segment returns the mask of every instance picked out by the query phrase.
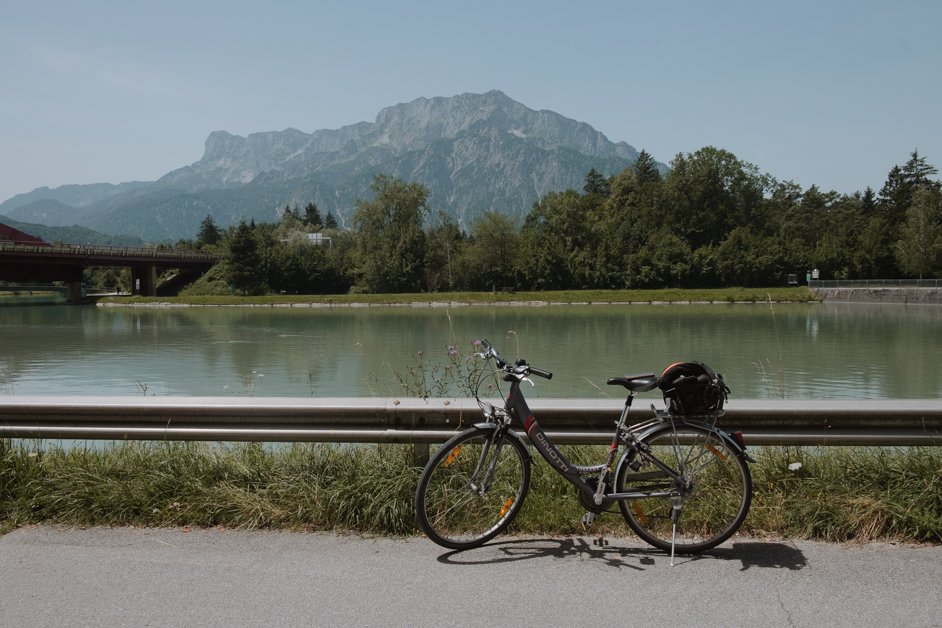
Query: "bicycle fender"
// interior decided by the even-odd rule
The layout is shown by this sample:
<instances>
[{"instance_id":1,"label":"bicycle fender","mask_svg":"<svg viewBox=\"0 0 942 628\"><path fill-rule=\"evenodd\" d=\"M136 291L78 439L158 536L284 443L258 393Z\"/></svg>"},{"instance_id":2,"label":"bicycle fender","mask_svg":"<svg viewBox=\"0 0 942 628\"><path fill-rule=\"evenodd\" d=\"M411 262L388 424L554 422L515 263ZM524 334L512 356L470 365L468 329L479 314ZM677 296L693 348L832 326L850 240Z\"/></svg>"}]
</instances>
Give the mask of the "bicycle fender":
<instances>
[{"instance_id":1,"label":"bicycle fender","mask_svg":"<svg viewBox=\"0 0 942 628\"><path fill-rule=\"evenodd\" d=\"M722 428L714 426L698 421L685 421L686 424L693 425L708 429L720 435L724 442L728 444L737 455L744 458L748 462L753 463L757 462L747 452L745 448L728 432Z\"/></svg>"},{"instance_id":2,"label":"bicycle fender","mask_svg":"<svg viewBox=\"0 0 942 628\"><path fill-rule=\"evenodd\" d=\"M532 461L532 457L527 443L518 433L513 430L508 428L505 433L510 437L516 440L522 445L526 455L527 461ZM493 423L482 422L480 423L473 424L473 427L477 429L490 430L492 431L497 429L497 426Z\"/></svg>"},{"instance_id":3,"label":"bicycle fender","mask_svg":"<svg viewBox=\"0 0 942 628\"><path fill-rule=\"evenodd\" d=\"M721 428L698 421L682 421L681 423L710 431L718 435L730 448L737 456L742 457L749 462L756 462L737 441L727 432ZM649 425L640 430L636 434L639 440L643 440L653 432L663 428L666 423L658 422ZM617 466L620 467L625 460L628 452L627 451L622 456Z\"/></svg>"}]
</instances>

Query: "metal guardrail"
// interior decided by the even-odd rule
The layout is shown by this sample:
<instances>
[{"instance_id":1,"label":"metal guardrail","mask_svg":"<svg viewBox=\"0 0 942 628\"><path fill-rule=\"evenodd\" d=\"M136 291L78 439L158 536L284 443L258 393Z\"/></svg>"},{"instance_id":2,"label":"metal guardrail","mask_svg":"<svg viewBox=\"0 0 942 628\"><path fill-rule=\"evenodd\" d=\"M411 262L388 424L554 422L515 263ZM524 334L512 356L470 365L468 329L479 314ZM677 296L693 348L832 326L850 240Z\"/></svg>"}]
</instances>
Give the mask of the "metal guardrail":
<instances>
[{"instance_id":1,"label":"metal guardrail","mask_svg":"<svg viewBox=\"0 0 942 628\"><path fill-rule=\"evenodd\" d=\"M458 430L481 420L481 413L473 399L359 398L155 397L42 397L0 396L0 438L228 441L420 443L441 442ZM942 399L912 400L730 400L719 424L731 430L741 430L750 444L795 445L942 445ZM554 441L583 444L608 443L623 401L615 399L531 399L531 409ZM651 417L650 399L638 398L628 419L638 421Z\"/></svg>"}]
</instances>

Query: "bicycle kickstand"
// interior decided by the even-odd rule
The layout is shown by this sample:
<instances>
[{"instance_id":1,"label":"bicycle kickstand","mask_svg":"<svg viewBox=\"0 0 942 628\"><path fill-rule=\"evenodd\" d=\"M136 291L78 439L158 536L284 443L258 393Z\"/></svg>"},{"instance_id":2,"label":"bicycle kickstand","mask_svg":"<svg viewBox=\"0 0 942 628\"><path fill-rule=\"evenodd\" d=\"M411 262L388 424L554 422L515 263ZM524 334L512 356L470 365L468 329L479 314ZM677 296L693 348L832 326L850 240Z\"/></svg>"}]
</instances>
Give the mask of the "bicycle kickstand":
<instances>
[{"instance_id":1,"label":"bicycle kickstand","mask_svg":"<svg viewBox=\"0 0 942 628\"><path fill-rule=\"evenodd\" d=\"M582 516L582 523L587 533L590 529L597 515L594 512L588 511ZM608 541L604 540L604 535L599 534L598 537L593 539L593 544L600 547L608 546Z\"/></svg>"},{"instance_id":2,"label":"bicycle kickstand","mask_svg":"<svg viewBox=\"0 0 942 628\"><path fill-rule=\"evenodd\" d=\"M670 566L673 567L674 565L676 535L677 522L680 516L681 510L681 502L676 498L672 498L672 513L671 511L672 528L671 551Z\"/></svg>"}]
</instances>

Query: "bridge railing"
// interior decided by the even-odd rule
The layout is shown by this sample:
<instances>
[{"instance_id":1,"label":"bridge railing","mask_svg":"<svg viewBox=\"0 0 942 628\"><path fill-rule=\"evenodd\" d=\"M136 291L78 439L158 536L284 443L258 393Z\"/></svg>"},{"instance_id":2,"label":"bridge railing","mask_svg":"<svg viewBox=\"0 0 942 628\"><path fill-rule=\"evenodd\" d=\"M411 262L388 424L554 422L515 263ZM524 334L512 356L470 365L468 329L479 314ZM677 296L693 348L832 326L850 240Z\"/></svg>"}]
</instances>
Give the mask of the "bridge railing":
<instances>
[{"instance_id":1,"label":"bridge railing","mask_svg":"<svg viewBox=\"0 0 942 628\"><path fill-rule=\"evenodd\" d=\"M55 255L100 255L118 257L169 258L167 259L194 261L214 261L218 259L217 255L183 249L172 249L157 247L126 247L95 245L65 244L50 244L44 245L15 243L7 241L0 241L0 252L30 254Z\"/></svg>"},{"instance_id":2,"label":"bridge railing","mask_svg":"<svg viewBox=\"0 0 942 628\"><path fill-rule=\"evenodd\" d=\"M228 441L420 443L444 441L458 430L482 420L480 410L472 399L364 398L153 397L25 397L0 395L0 438ZM731 430L742 430L748 443L780 445L942 445L942 399L912 400L731 400L719 424ZM614 424L624 402L616 399L534 399L530 404L535 416L555 441L580 444L609 443ZM650 400L638 398L628 420L639 421L651 416Z\"/></svg>"}]
</instances>

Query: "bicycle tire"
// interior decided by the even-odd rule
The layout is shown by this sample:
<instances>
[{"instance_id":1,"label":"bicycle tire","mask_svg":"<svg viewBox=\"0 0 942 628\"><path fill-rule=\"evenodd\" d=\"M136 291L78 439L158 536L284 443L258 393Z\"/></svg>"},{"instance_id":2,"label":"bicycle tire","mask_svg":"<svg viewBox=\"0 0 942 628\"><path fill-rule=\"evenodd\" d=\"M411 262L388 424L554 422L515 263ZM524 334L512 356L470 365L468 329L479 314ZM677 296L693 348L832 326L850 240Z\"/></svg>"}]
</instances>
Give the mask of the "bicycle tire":
<instances>
[{"instance_id":1,"label":"bicycle tire","mask_svg":"<svg viewBox=\"0 0 942 628\"><path fill-rule=\"evenodd\" d=\"M682 482L675 481L652 464L637 458L635 450L629 449L619 465L615 485L616 492L661 490L667 488L678 488L681 494L674 550L678 553L699 553L715 547L725 541L738 530L748 513L752 497L752 480L746 459L716 431L709 428L680 423L674 426L669 423L642 438L658 459L685 477ZM648 497L618 502L621 512L629 527L646 542L665 551L671 551L673 534L672 497ZM629 462L640 462L639 469L632 469Z\"/></svg>"},{"instance_id":2,"label":"bicycle tire","mask_svg":"<svg viewBox=\"0 0 942 628\"><path fill-rule=\"evenodd\" d=\"M504 530L520 511L528 491L530 478L530 458L524 446L513 436L499 435L494 443L495 428L471 428L451 438L432 457L421 474L416 493L416 515L419 526L432 541L446 548L462 550L480 546ZM482 494L479 488L480 480L493 468Z\"/></svg>"}]
</instances>

